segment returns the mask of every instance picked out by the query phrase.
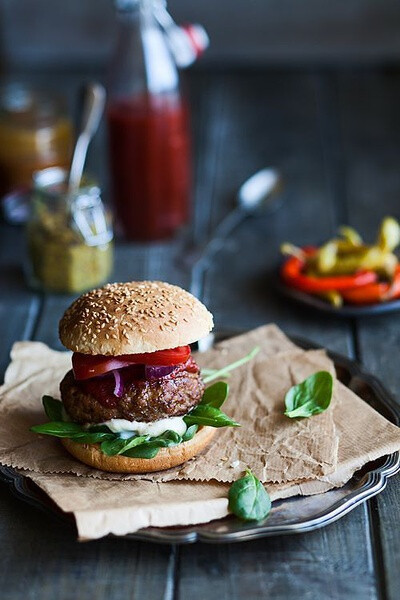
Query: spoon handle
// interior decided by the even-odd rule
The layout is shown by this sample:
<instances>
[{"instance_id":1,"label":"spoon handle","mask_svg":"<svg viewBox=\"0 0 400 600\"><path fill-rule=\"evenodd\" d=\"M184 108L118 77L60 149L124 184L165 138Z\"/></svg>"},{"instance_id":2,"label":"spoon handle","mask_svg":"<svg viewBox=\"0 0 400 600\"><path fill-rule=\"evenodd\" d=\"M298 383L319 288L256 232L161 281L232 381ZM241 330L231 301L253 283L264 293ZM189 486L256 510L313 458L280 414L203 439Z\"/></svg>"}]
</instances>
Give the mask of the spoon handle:
<instances>
[{"instance_id":1,"label":"spoon handle","mask_svg":"<svg viewBox=\"0 0 400 600\"><path fill-rule=\"evenodd\" d=\"M185 250L184 262L187 267L192 267L196 264L201 262L208 261L220 250L225 243L227 238L248 215L242 208L238 206L227 213L213 231L211 235L201 244L195 244Z\"/></svg>"},{"instance_id":2,"label":"spoon handle","mask_svg":"<svg viewBox=\"0 0 400 600\"><path fill-rule=\"evenodd\" d=\"M91 140L97 130L104 108L106 95L105 88L100 84L96 83L92 83L87 86L85 93L85 97L80 134L77 140L72 160L68 183L68 192L72 193L78 189L80 184L85 163L88 147Z\"/></svg>"}]
</instances>

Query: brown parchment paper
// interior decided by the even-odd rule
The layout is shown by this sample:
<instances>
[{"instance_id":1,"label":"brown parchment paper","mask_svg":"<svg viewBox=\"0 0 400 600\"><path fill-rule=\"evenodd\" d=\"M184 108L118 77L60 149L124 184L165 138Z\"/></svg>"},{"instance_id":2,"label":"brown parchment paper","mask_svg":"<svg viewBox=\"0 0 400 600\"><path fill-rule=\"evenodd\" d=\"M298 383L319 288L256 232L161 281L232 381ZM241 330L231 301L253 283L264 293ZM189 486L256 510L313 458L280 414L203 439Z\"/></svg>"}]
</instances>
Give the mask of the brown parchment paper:
<instances>
[{"instance_id":1,"label":"brown parchment paper","mask_svg":"<svg viewBox=\"0 0 400 600\"><path fill-rule=\"evenodd\" d=\"M17 466L54 500L61 509L74 514L80 539L95 539L111 533L122 535L147 526L186 525L210 521L228 515L227 496L230 481L242 475L244 465L253 468L253 460L257 464L258 476L269 477L267 487L272 499L302 494L314 494L344 484L364 463L400 449L400 431L339 382L335 384L334 402L326 413L300 422L318 425L315 430L296 426L297 421L288 421L297 428L284 437L281 428L288 424L281 421L282 395L278 403L279 372L284 380L280 389L283 395L291 384L320 368L332 369L330 362L321 351L304 352L294 346L275 326L266 326L224 343L197 360L204 366L221 366L239 357L256 345L261 346L261 352L240 378L235 371L229 380L232 392L225 411L236 416L237 403L246 404L241 414L251 416L250 422L265 418L264 426L251 435L252 449L247 456L227 446L218 463L210 461L210 468L220 474L224 481L191 481L193 467L215 449L222 447L220 436L207 453L173 474L171 470L162 476L188 479L163 482L149 476L141 480L110 479L106 474L76 468L68 472L70 459L60 451L60 445L48 439L26 436L26 430L31 424L44 421L39 401L46 385L46 392L56 395L59 380L69 366L69 354L52 351L42 344L25 342L14 345L11 365L7 371L5 384L0 391L0 463ZM323 435L331 454L329 460L316 465L315 461L329 455L321 446ZM299 458L290 445L296 442L296 437L304 438ZM268 446L271 440L270 427L275 428L273 453ZM250 380L258 390L256 394L250 387L250 400L247 395ZM247 462L232 468L231 459ZM48 473L49 464L52 471L67 469L61 473ZM223 443L237 445L237 439L233 439ZM268 452L272 468L265 461ZM278 465L284 465L283 472L277 472ZM318 442L308 440L316 434ZM262 406L267 414L259 414Z\"/></svg>"},{"instance_id":2,"label":"brown parchment paper","mask_svg":"<svg viewBox=\"0 0 400 600\"><path fill-rule=\"evenodd\" d=\"M336 468L338 441L331 409L311 419L291 420L283 415L283 399L288 388L318 370L325 369L334 373L333 365L323 351L304 351L296 347L275 326L267 326L230 340L197 357L201 366L219 368L243 356L256 346L261 347L258 355L250 362L232 372L229 378L230 395L223 409L243 426L239 428L223 428L218 431L210 447L201 455L179 467L155 474L123 475L102 472L80 463L68 454L56 439L31 433L29 427L47 420L40 402L43 392L58 396L58 384L70 364L70 355L53 351L41 343L25 342L17 344L12 351L12 362L6 374L5 385L0 392L0 460L3 464L40 473L70 473L102 479L167 481L176 480L218 481L233 482L248 465L262 482L286 482L305 478L315 479L331 472Z\"/></svg>"}]
</instances>

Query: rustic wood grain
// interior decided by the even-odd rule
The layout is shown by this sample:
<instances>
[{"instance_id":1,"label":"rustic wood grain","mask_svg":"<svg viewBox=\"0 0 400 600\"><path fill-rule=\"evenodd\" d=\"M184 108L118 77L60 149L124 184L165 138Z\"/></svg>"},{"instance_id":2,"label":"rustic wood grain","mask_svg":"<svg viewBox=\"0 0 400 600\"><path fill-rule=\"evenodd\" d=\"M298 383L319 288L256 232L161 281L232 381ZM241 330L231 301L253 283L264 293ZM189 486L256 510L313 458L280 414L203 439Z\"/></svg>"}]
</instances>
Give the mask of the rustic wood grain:
<instances>
[{"instance_id":1,"label":"rustic wood grain","mask_svg":"<svg viewBox=\"0 0 400 600\"><path fill-rule=\"evenodd\" d=\"M400 97L400 73L396 69L371 73L367 72L355 76L354 72L341 73L337 78L337 93L340 112L340 131L343 149L342 166L345 182L345 190L350 222L364 234L367 240L373 240L380 221L386 214L399 218L400 176L399 168L400 160L400 123L398 112ZM396 476L390 483L384 493L371 503L370 512L376 552L375 560L381 581L384 585L383 596L394 600L400 596L400 575L398 567L400 560L400 529L398 511L400 504L400 480ZM357 339L358 357L369 370L377 375L399 401L399 385L400 381L397 356L400 342L400 323L398 314L360 320L357 324Z\"/></svg>"},{"instance_id":2,"label":"rustic wood grain","mask_svg":"<svg viewBox=\"0 0 400 600\"><path fill-rule=\"evenodd\" d=\"M8 493L2 484L0 490L0 549L2 556L0 564L1 597L8 600L27 598L45 600L63 599L72 600L87 598L122 600L129 598L163 599L167 586L171 549L167 546L159 546L115 538L85 543L78 543L72 528L60 524L44 513L16 499Z\"/></svg>"},{"instance_id":3,"label":"rustic wood grain","mask_svg":"<svg viewBox=\"0 0 400 600\"><path fill-rule=\"evenodd\" d=\"M318 74L279 71L271 72L221 75L222 97L218 101L219 120L216 131L209 136L220 149L212 192L212 211L210 215L211 229L231 207L235 192L242 181L254 171L265 166L277 166L283 171L284 179L282 206L273 213L250 218L229 239L221 251L215 256L205 277L204 298L216 317L217 326L224 328L253 327L267 321L275 321L290 333L303 336L350 355L353 345L349 326L347 322L323 318L282 301L273 288L280 244L284 239L298 244L313 243L333 233L338 224L335 194L329 177L330 149L324 146L322 135L328 111ZM341 521L328 529L298 538L250 542L241 548L231 546L217 549L202 546L195 549L182 547L178 564L179 598L196 597L199 589L206 589L208 598L274 597L281 598L329 598L336 597L377 598L367 510L363 507L353 513L350 519ZM346 564L346 573L337 578L337 564Z\"/></svg>"},{"instance_id":4,"label":"rustic wood grain","mask_svg":"<svg viewBox=\"0 0 400 600\"><path fill-rule=\"evenodd\" d=\"M285 61L294 64L321 61L350 61L367 64L373 61L398 59L400 54L398 31L400 17L397 0L350 0L338 3L322 3L318 0L269 0L252 0L247 4L238 0L203 0L199 2L184 0L169 0L169 8L178 22L203 23L211 38L210 48L202 59L206 64L212 63L281 64ZM28 67L46 64L78 66L107 60L112 47L114 28L113 6L111 0L71 0L60 9L52 0L0 0L0 39L6 59L11 63Z\"/></svg>"},{"instance_id":5,"label":"rustic wood grain","mask_svg":"<svg viewBox=\"0 0 400 600\"><path fill-rule=\"evenodd\" d=\"M280 242L287 239L295 243L317 242L330 234L348 214L368 232L380 210L395 210L398 199L398 130L390 125L398 107L400 79L396 73L350 72L266 69L249 71L192 72L188 84L195 110L193 126L196 150L194 224L174 241L148 245L118 243L114 279L161 278L189 288L191 275L180 259L189 243L201 243L230 208L238 185L256 169L269 165L281 168L286 182L282 194L282 207L272 214L250 218L237 229L214 258L204 278L203 297L215 314L218 328L239 329L274 320L291 334L303 336L351 356L358 354L370 369L385 377L394 392L399 380L394 361L400 330L392 316L357 324L321 317L288 303L274 292L274 275ZM281 599L398 598L399 584L397 568L400 556L397 520L400 489L393 480L387 491L368 507L362 506L328 528L305 535L262 540L235 545L170 548L119 539L77 544L70 531L0 490L0 545L4 559L0 567L0 578L5 598L20 599L29 590L29 597L69 599L73 597L171 599L266 597ZM36 338L58 348L57 322L72 297L35 294L25 288L20 269L22 255L22 232L3 225L0 231L0 363L4 365L13 339ZM89 166L107 191L103 130L91 153ZM70 100L85 75L76 73L57 80L69 89Z\"/></svg>"},{"instance_id":6,"label":"rustic wood grain","mask_svg":"<svg viewBox=\"0 0 400 600\"><path fill-rule=\"evenodd\" d=\"M288 71L248 73L221 76L224 86L224 103L218 129L222 138L218 143L222 149L218 162L212 200L211 227L215 225L234 204L236 191L242 182L257 170L266 166L276 166L282 171L283 189L278 207L275 211L250 217L231 236L220 253L215 258L205 279L204 298L214 314L219 327L253 327L265 321L275 321L292 334L302 335L327 346L348 353L351 344L348 323L334 319L327 319L285 301L276 291L276 274L279 262L279 246L284 240L297 244L314 243L333 233L337 225L333 196L327 183L324 153L321 144L316 76Z\"/></svg>"},{"instance_id":7,"label":"rustic wood grain","mask_svg":"<svg viewBox=\"0 0 400 600\"><path fill-rule=\"evenodd\" d=\"M23 236L21 229L11 228L1 224L0 229L0 338L0 381L2 381L5 369L9 361L9 354L13 343L18 339L29 339L34 329L40 306L38 295L27 289L22 266L24 257Z\"/></svg>"},{"instance_id":8,"label":"rustic wood grain","mask_svg":"<svg viewBox=\"0 0 400 600\"><path fill-rule=\"evenodd\" d=\"M376 598L375 582L368 548L358 534L354 521L358 520L365 509L361 507L349 516L323 530L303 535L262 540L240 544L225 545L214 548L200 544L195 547L181 548L178 595L178 599L206 597L210 600L272 598L278 598L283 600L314 599L323 600L355 598L359 599ZM201 596L201 589L206 590L206 596Z\"/></svg>"}]
</instances>

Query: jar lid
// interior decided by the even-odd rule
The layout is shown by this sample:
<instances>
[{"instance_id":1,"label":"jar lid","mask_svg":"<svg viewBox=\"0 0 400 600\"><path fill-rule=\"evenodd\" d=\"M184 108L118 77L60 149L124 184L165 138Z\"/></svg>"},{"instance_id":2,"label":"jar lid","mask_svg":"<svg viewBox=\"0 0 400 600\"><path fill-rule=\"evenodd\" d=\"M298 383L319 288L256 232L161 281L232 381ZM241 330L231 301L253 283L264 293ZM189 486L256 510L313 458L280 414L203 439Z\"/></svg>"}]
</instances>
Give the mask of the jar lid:
<instances>
[{"instance_id":1,"label":"jar lid","mask_svg":"<svg viewBox=\"0 0 400 600\"><path fill-rule=\"evenodd\" d=\"M13 82L0 87L0 116L16 125L27 127L45 126L60 114L61 107L61 100L57 95L34 88L20 82Z\"/></svg>"}]
</instances>

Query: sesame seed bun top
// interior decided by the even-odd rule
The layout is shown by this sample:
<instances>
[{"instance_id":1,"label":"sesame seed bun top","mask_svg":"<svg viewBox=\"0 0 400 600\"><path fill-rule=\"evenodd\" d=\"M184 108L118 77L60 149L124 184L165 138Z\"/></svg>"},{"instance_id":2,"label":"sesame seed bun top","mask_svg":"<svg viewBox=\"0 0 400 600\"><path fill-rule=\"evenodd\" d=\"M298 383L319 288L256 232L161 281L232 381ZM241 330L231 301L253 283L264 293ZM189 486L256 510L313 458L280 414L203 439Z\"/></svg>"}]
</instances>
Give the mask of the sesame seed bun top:
<instances>
[{"instance_id":1,"label":"sesame seed bun top","mask_svg":"<svg viewBox=\"0 0 400 600\"><path fill-rule=\"evenodd\" d=\"M154 281L133 282L108 284L101 288L90 291L79 297L66 311L59 324L59 333L61 341L65 347L73 351L87 354L116 355L144 353L173 348L194 342L207 335L213 327L213 319L211 314L202 303L189 293L181 288L167 283Z\"/></svg>"}]
</instances>

